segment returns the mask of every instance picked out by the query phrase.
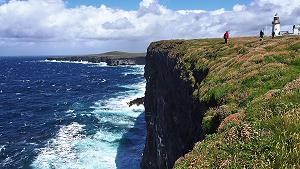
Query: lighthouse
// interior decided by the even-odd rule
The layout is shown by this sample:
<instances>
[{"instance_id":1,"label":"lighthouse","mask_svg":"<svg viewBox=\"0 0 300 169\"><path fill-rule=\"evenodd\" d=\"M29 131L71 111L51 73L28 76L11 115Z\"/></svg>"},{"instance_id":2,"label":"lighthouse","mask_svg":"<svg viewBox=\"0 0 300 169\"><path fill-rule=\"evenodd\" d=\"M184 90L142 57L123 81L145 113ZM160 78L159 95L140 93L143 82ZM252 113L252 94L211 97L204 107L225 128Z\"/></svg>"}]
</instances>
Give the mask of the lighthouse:
<instances>
[{"instance_id":1,"label":"lighthouse","mask_svg":"<svg viewBox=\"0 0 300 169\"><path fill-rule=\"evenodd\" d=\"M276 13L274 17L274 19L272 23L272 32L276 33L275 34L275 36L280 36L280 30L281 32L280 27L280 22L278 14Z\"/></svg>"}]
</instances>

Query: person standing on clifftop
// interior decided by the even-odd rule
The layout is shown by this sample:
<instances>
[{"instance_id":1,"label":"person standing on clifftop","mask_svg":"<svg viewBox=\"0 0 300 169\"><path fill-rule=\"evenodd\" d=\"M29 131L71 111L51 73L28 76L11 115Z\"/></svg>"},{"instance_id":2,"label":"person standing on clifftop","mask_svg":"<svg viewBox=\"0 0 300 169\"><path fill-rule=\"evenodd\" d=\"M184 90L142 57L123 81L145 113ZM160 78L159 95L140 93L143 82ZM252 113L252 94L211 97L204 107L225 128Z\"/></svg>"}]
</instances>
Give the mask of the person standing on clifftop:
<instances>
[{"instance_id":1,"label":"person standing on clifftop","mask_svg":"<svg viewBox=\"0 0 300 169\"><path fill-rule=\"evenodd\" d=\"M264 33L261 29L260 34L260 41L262 41L264 36Z\"/></svg>"},{"instance_id":2,"label":"person standing on clifftop","mask_svg":"<svg viewBox=\"0 0 300 169\"><path fill-rule=\"evenodd\" d=\"M273 30L272 34L272 38L276 37L275 36L275 32Z\"/></svg>"},{"instance_id":3,"label":"person standing on clifftop","mask_svg":"<svg viewBox=\"0 0 300 169\"><path fill-rule=\"evenodd\" d=\"M225 44L229 43L228 42L229 36L229 32L227 30L224 35Z\"/></svg>"}]
</instances>

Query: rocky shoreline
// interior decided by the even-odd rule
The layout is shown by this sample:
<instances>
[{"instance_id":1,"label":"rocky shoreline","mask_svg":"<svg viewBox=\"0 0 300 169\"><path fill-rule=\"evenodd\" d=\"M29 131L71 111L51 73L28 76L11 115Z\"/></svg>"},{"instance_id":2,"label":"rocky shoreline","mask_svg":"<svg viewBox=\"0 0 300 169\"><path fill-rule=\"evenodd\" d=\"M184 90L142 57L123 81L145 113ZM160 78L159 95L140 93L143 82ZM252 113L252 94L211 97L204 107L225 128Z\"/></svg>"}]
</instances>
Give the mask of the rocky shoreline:
<instances>
[{"instance_id":1,"label":"rocky shoreline","mask_svg":"<svg viewBox=\"0 0 300 169\"><path fill-rule=\"evenodd\" d=\"M145 65L145 58L146 54L144 53L128 53L124 52L114 51L115 52L110 52L106 53L89 55L74 56L54 57L48 57L47 60L54 61L80 61L78 62L84 61L94 63L106 62L109 66L128 65Z\"/></svg>"}]
</instances>

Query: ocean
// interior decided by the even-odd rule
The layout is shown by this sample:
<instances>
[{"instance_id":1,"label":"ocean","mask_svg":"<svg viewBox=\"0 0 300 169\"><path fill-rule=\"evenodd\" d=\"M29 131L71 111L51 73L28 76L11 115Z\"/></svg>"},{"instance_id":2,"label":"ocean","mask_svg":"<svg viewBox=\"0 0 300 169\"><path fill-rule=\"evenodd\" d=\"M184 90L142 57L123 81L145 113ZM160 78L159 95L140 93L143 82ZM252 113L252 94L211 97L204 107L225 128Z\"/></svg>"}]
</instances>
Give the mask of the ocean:
<instances>
[{"instance_id":1,"label":"ocean","mask_svg":"<svg viewBox=\"0 0 300 169\"><path fill-rule=\"evenodd\" d=\"M95 64L84 62L50 62L41 57L0 57L0 168L15 169L13 168L54 169L135 169L139 168L146 135L143 106L135 106L130 107L126 104L135 98L143 97L145 91L144 66L120 66L114 67L108 66L104 63Z\"/></svg>"}]
</instances>

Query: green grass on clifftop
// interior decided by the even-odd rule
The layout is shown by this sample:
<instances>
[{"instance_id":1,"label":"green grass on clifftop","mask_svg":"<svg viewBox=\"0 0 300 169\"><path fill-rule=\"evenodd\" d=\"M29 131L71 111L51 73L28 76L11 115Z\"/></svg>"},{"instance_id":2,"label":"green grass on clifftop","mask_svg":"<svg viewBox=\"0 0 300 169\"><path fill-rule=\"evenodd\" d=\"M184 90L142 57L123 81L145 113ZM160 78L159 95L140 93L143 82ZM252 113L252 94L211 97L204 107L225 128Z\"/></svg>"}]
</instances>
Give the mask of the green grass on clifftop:
<instances>
[{"instance_id":1,"label":"green grass on clifftop","mask_svg":"<svg viewBox=\"0 0 300 169\"><path fill-rule=\"evenodd\" d=\"M174 45L173 50L175 54L179 50L181 57L179 57L182 68L194 87L194 97L199 99L200 102L211 104L210 109L206 112L203 122L199 121L199 125L203 125L207 137L201 142L197 143L192 151L181 158L176 163L175 168L179 169L188 168L266 168L300 168L300 37L282 37L284 38L266 39L260 42L258 38L238 38L232 39L228 45L224 44L222 39L213 39L163 42L169 44L180 42L180 45Z\"/></svg>"}]
</instances>

